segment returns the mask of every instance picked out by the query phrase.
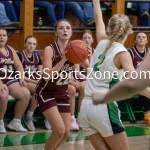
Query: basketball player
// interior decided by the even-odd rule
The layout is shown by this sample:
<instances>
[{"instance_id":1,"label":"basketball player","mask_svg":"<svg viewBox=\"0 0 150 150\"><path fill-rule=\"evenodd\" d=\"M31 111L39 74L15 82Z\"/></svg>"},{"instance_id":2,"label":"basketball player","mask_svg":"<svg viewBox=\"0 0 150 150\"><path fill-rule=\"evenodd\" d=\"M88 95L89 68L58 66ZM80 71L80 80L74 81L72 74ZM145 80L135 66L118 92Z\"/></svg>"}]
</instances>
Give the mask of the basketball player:
<instances>
[{"instance_id":1,"label":"basketball player","mask_svg":"<svg viewBox=\"0 0 150 150\"><path fill-rule=\"evenodd\" d=\"M22 52L18 53L17 53L23 66L25 74L25 80L27 83L27 87L29 90L32 96L32 98L29 105L28 110L25 116L24 115L24 120L27 127L30 131L34 131L35 129L35 127L33 121L33 114L35 110L37 107L37 103L35 99L34 92L35 94L35 89L38 82L41 77L40 77L42 73L42 62L39 55L33 51L36 49L37 44L37 40L36 38L32 36L27 36L29 37L26 37L24 45L24 50ZM50 129L50 128L47 122L46 124L45 122L46 128Z\"/></svg>"},{"instance_id":2,"label":"basketball player","mask_svg":"<svg viewBox=\"0 0 150 150\"><path fill-rule=\"evenodd\" d=\"M3 118L6 111L8 100L8 95L9 95L13 96L16 100L16 102L14 112L14 116L13 120L9 123L7 127L12 130L19 132L27 132L27 129L24 128L21 123L21 118L23 115L28 105L30 97L30 94L28 90L25 86L25 82L23 78L23 68L19 59L14 49L6 44L8 39L7 32L6 30L1 28L0 31L0 77L0 86L2 89L0 96L0 133L5 133L6 131L4 125ZM15 76L15 74L14 70L18 71L18 76Z\"/></svg>"},{"instance_id":3,"label":"basketball player","mask_svg":"<svg viewBox=\"0 0 150 150\"><path fill-rule=\"evenodd\" d=\"M93 97L94 104L106 103L111 102L115 100L116 101L124 100L131 97L132 96L137 94L142 91L148 86L150 85L150 78L149 73L150 67L149 62L150 64L150 52L148 52L142 63L140 65L136 70L136 73L132 74L132 77L131 75L124 80L118 83L111 89L107 92L94 92L92 95L92 99Z\"/></svg>"},{"instance_id":4,"label":"basketball player","mask_svg":"<svg viewBox=\"0 0 150 150\"><path fill-rule=\"evenodd\" d=\"M137 34L135 38L135 46L130 49L129 50L130 55L131 55L134 67L135 68L139 67L142 62L147 54L149 50L150 49L146 47L147 42L148 44L148 39L146 33L142 32L141 32L137 33ZM144 120L145 124L150 124L150 102L149 95L146 97L142 95L139 95L139 102L144 113Z\"/></svg>"},{"instance_id":5,"label":"basketball player","mask_svg":"<svg viewBox=\"0 0 150 150\"><path fill-rule=\"evenodd\" d=\"M62 145L66 140L69 134L70 130L70 108L68 90L69 72L74 70L74 64L73 64L66 60L65 54L65 50L69 40L71 38L72 34L72 27L70 22L66 20L61 20L56 24L55 29L56 41L45 48L44 54L43 67L43 76L41 80L39 82L36 89L36 95L37 99L40 109L49 122L51 126L53 131L49 138L48 139L45 146L45 150L52 150L56 149ZM64 76L66 76L65 80Z\"/></svg>"},{"instance_id":6,"label":"basketball player","mask_svg":"<svg viewBox=\"0 0 150 150\"><path fill-rule=\"evenodd\" d=\"M95 92L92 94L92 98L95 105L100 104L109 103L115 100L117 101L124 100L131 97L132 96L137 94L142 91L150 85L150 76L149 72L150 68L150 53L149 51L145 58L142 64L136 69L136 73L131 76L131 75L126 79L118 83L111 89L107 92L102 91L100 92Z\"/></svg>"},{"instance_id":7,"label":"basketball player","mask_svg":"<svg viewBox=\"0 0 150 150\"><path fill-rule=\"evenodd\" d=\"M79 117L80 125L82 128L85 135L89 137L89 139L93 146L97 150L129 150L128 141L124 128L120 119L119 112L116 102L113 102L109 104L99 105L94 105L92 99L92 93L95 91L108 91L114 79L118 79L116 78L122 76L124 70L133 71L134 69L130 55L127 51L125 47L123 46L124 42L128 36L128 35L132 33L132 26L127 16L119 14L114 15L109 21L107 31L105 31L105 26L102 17L102 13L100 9L100 0L93 0L94 11L95 15L96 27L96 36L98 44L91 58L89 68L93 69L93 71L88 70L88 75L90 79L86 80L85 92L85 96L82 102ZM104 73L107 71L110 75ZM114 72L118 72L115 75ZM99 75L96 74L99 73Z\"/></svg>"}]
</instances>

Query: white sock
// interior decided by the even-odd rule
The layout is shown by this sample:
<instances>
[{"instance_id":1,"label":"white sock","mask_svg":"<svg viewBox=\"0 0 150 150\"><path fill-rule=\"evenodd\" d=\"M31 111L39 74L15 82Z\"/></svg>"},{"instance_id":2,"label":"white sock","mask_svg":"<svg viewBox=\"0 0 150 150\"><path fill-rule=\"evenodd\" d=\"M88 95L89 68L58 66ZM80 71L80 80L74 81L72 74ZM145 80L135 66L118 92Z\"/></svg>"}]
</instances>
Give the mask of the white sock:
<instances>
[{"instance_id":1,"label":"white sock","mask_svg":"<svg viewBox=\"0 0 150 150\"><path fill-rule=\"evenodd\" d=\"M4 123L3 120L4 119L0 120L0 124L3 124Z\"/></svg>"},{"instance_id":2,"label":"white sock","mask_svg":"<svg viewBox=\"0 0 150 150\"><path fill-rule=\"evenodd\" d=\"M19 119L13 118L13 121L17 123L21 123L21 119Z\"/></svg>"},{"instance_id":3,"label":"white sock","mask_svg":"<svg viewBox=\"0 0 150 150\"><path fill-rule=\"evenodd\" d=\"M27 112L27 118L30 118L28 119L32 118L34 112L29 110Z\"/></svg>"},{"instance_id":4,"label":"white sock","mask_svg":"<svg viewBox=\"0 0 150 150\"><path fill-rule=\"evenodd\" d=\"M72 121L76 120L74 115L72 116L71 117L71 121Z\"/></svg>"}]
</instances>

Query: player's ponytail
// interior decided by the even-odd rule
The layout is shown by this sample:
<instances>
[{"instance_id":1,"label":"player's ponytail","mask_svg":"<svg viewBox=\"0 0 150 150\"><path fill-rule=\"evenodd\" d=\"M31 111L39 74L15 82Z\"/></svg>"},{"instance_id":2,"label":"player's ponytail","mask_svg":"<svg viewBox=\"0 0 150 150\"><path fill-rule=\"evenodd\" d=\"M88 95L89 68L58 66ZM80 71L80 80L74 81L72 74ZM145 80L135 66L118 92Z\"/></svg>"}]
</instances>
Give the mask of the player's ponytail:
<instances>
[{"instance_id":1,"label":"player's ponytail","mask_svg":"<svg viewBox=\"0 0 150 150\"><path fill-rule=\"evenodd\" d=\"M110 20L109 21L108 26L106 31L108 38L109 41L108 42L106 47L104 51L101 55L99 59L100 64L104 61L105 57L106 54L111 47L113 42L118 42L124 39L127 33L132 27L132 26L129 19L126 15L121 14L117 14L113 16L112 16Z\"/></svg>"}]
</instances>

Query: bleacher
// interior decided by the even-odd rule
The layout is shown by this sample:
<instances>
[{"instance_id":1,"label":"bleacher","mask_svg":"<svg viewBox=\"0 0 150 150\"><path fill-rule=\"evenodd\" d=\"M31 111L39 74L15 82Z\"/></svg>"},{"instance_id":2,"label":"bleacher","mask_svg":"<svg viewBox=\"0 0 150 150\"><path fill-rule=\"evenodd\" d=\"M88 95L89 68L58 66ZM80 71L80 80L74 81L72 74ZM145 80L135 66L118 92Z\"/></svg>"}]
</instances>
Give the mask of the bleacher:
<instances>
[{"instance_id":1,"label":"bleacher","mask_svg":"<svg viewBox=\"0 0 150 150\"><path fill-rule=\"evenodd\" d=\"M25 13L21 13L21 26L20 30L16 33L9 39L8 44L18 50L22 50L23 46L23 42L26 35L32 35L32 34L37 37L38 43L38 52L40 55L42 59L43 56L43 51L45 47L54 41L54 33L53 28L48 27L48 22L46 21L47 19L44 10L40 8L36 7L34 9L34 15L32 16L30 11L33 9L29 10L25 9L27 5L29 5L33 6L32 1L33 0L25 0L27 1L22 1L21 6L22 11ZM136 101L138 97L136 96L135 96L130 99L122 102L118 102L118 105L121 111L123 121L131 121L129 122L134 123L138 120L142 120L143 118L143 113L141 109L137 104ZM116 1L111 1L113 2L113 6L107 10L103 5L101 7L104 14L104 20L106 25L108 21L112 14L117 13L122 13L125 11L120 8L124 8L125 6L120 7L120 5L123 5L124 0L114 0ZM72 39L81 39L81 31L88 27L82 27L80 26L80 22L77 17L72 14L72 12L66 12L65 14L65 18L73 22L74 28L74 34ZM150 34L150 28L146 28L134 27L134 34L129 36L125 44L126 47L132 47L134 44L134 38L136 33L140 30L144 30L148 35L149 38ZM16 100L13 97L9 96L8 104L8 108L4 118L6 122L12 119L13 115L13 107ZM135 15L137 11L136 9L128 9L129 16L131 20L131 22L133 21L134 22L134 26L136 26L137 16ZM37 107L37 109L34 115L35 120L40 123L40 121L43 117ZM39 29L37 26L37 21L39 17L39 16L43 18L44 25L45 26ZM93 45L95 48L96 44L95 29L96 28L92 27L87 28L92 30L94 34L94 43ZM76 104L75 115L76 117L77 115L78 109ZM126 2L131 2L135 0L133 0L126 0ZM31 15L27 20L27 16ZM31 23L31 19L35 21ZM76 97L76 102L78 98L79 97ZM147 45L150 46L150 43Z\"/></svg>"}]
</instances>

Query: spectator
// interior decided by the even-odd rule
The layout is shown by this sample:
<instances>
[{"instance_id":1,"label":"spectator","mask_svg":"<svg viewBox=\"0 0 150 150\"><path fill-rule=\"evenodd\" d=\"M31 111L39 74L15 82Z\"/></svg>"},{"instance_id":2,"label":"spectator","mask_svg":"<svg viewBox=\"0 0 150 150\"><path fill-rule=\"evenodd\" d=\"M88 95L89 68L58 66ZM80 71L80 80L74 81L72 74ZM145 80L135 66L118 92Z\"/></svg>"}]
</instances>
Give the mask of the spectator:
<instances>
[{"instance_id":1,"label":"spectator","mask_svg":"<svg viewBox=\"0 0 150 150\"><path fill-rule=\"evenodd\" d=\"M7 17L4 5L1 3L0 4L0 27L14 27L18 28L19 27L19 23L15 22L11 22L9 18ZM8 37L9 37L18 29L14 30L8 30L7 35L8 33Z\"/></svg>"},{"instance_id":2,"label":"spectator","mask_svg":"<svg viewBox=\"0 0 150 150\"><path fill-rule=\"evenodd\" d=\"M132 8L140 9L139 10L139 25L142 26L150 26L150 20L149 16L150 10L150 3L143 2L145 3L141 2L142 3L138 2L138 3L135 2L132 3Z\"/></svg>"},{"instance_id":3,"label":"spectator","mask_svg":"<svg viewBox=\"0 0 150 150\"><path fill-rule=\"evenodd\" d=\"M91 2L65 2L65 9L69 11L73 11L74 14L78 17L81 22L82 23L87 26L88 25L93 25L95 23L94 16L94 12L93 7Z\"/></svg>"},{"instance_id":4,"label":"spectator","mask_svg":"<svg viewBox=\"0 0 150 150\"><path fill-rule=\"evenodd\" d=\"M0 2L4 4L6 12L7 15L11 22L18 22L18 21L15 10L13 4L11 0L7 0L3 1L5 0L0 0Z\"/></svg>"},{"instance_id":5,"label":"spectator","mask_svg":"<svg viewBox=\"0 0 150 150\"><path fill-rule=\"evenodd\" d=\"M56 24L57 20L63 19L64 17L64 12L65 8L63 7L65 7L64 2L53 2L53 3L45 1L35 1L34 4L35 7L40 7L45 9L47 13L49 21L51 26L54 26ZM18 19L19 21L20 19L20 1L14 0L13 4L15 8ZM54 5L56 6L57 14L57 19L55 15Z\"/></svg>"}]
</instances>

